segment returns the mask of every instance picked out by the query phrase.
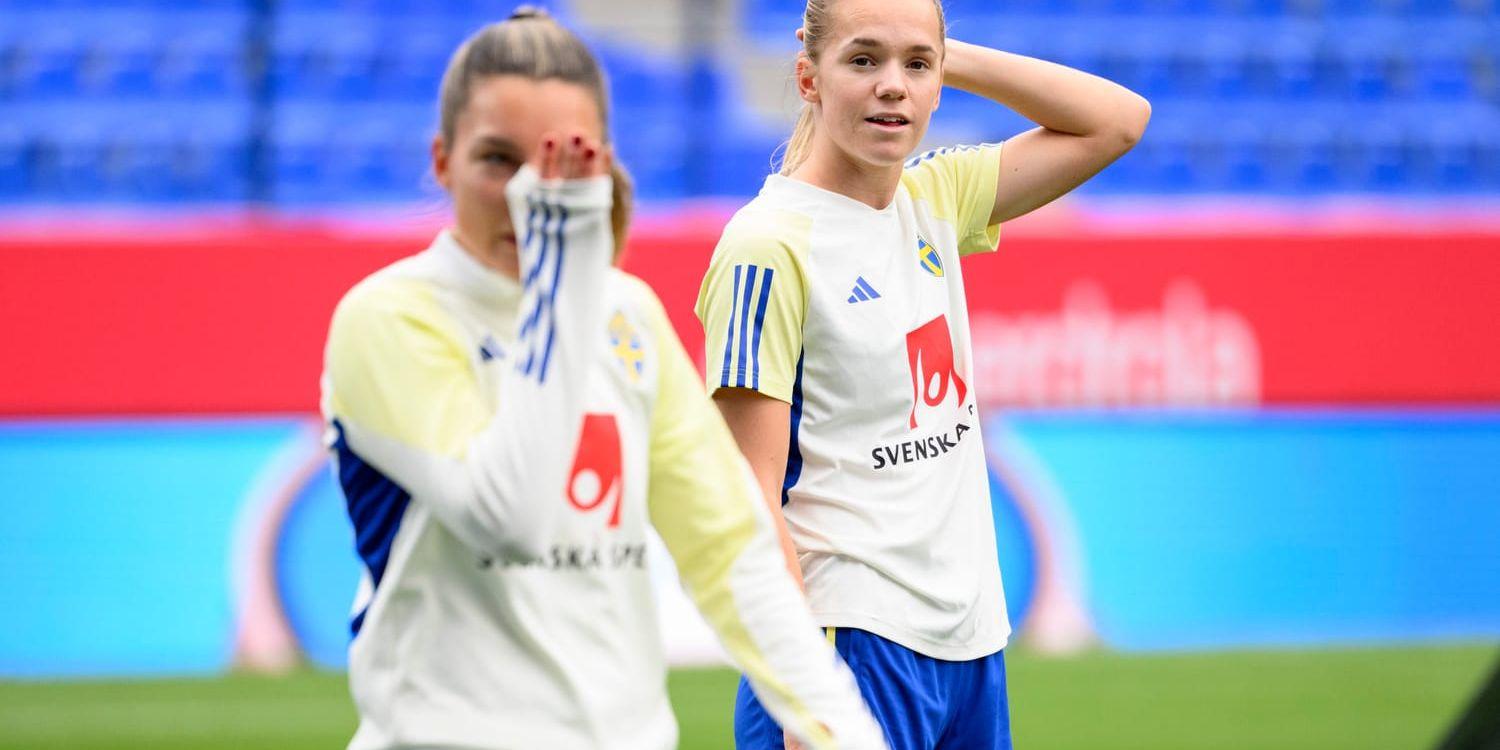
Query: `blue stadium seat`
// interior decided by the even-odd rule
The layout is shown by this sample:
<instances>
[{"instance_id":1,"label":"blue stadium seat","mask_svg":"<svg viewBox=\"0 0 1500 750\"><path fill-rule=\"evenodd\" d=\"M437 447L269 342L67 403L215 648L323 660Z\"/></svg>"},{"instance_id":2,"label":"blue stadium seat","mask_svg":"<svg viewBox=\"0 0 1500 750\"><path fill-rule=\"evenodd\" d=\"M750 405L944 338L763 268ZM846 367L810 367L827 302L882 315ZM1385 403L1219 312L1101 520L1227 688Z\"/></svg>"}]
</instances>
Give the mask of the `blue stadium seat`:
<instances>
[{"instance_id":1,"label":"blue stadium seat","mask_svg":"<svg viewBox=\"0 0 1500 750\"><path fill-rule=\"evenodd\" d=\"M174 174L178 176L182 196L190 200L242 201L248 198L249 180L251 172L249 118L247 112L235 112L209 106L192 111L193 123L186 131L177 131L175 161L178 167Z\"/></svg>"},{"instance_id":2,"label":"blue stadium seat","mask_svg":"<svg viewBox=\"0 0 1500 750\"><path fill-rule=\"evenodd\" d=\"M1222 33L1205 37L1198 52L1202 55L1202 73L1205 90L1212 95L1229 99L1238 99L1247 95L1250 84L1250 76L1246 63L1248 52L1244 41L1232 35Z\"/></svg>"},{"instance_id":3,"label":"blue stadium seat","mask_svg":"<svg viewBox=\"0 0 1500 750\"><path fill-rule=\"evenodd\" d=\"M15 97L32 100L73 96L79 92L77 72L82 68L84 42L76 31L56 25L44 17L32 15L19 23L29 30L14 46L13 90Z\"/></svg>"},{"instance_id":4,"label":"blue stadium seat","mask_svg":"<svg viewBox=\"0 0 1500 750\"><path fill-rule=\"evenodd\" d=\"M48 133L46 139L54 148L50 174L44 184L52 189L52 197L67 202L96 201L105 193L106 183L103 160L105 147L105 136L103 124L91 118L71 121L59 121Z\"/></svg>"},{"instance_id":5,"label":"blue stadium seat","mask_svg":"<svg viewBox=\"0 0 1500 750\"><path fill-rule=\"evenodd\" d=\"M77 71L79 93L84 96L141 97L153 94L152 75L161 41L152 30L126 16L116 29L86 33L88 38L80 53L80 65Z\"/></svg>"},{"instance_id":6,"label":"blue stadium seat","mask_svg":"<svg viewBox=\"0 0 1500 750\"><path fill-rule=\"evenodd\" d=\"M595 41L594 51L609 80L614 107L618 109L633 108L648 109L655 106L677 106L687 101L690 91L690 72L683 61L670 57L652 54L625 47L614 41Z\"/></svg>"},{"instance_id":7,"label":"blue stadium seat","mask_svg":"<svg viewBox=\"0 0 1500 750\"><path fill-rule=\"evenodd\" d=\"M798 45L793 33L801 26L805 3L798 0L742 0L739 20L740 26L753 41L774 49L795 49Z\"/></svg>"},{"instance_id":8,"label":"blue stadium seat","mask_svg":"<svg viewBox=\"0 0 1500 750\"><path fill-rule=\"evenodd\" d=\"M753 195L759 191L766 177L774 171L773 159L780 159L780 147L789 134L770 127L731 127L718 131L722 136L713 140L710 156L701 163L702 173L694 176L701 184L695 185L692 191L694 195L734 196Z\"/></svg>"},{"instance_id":9,"label":"blue stadium seat","mask_svg":"<svg viewBox=\"0 0 1500 750\"><path fill-rule=\"evenodd\" d=\"M1235 119L1227 124L1221 134L1223 146L1224 170L1221 189L1232 192L1261 192L1270 188L1272 168L1271 161L1274 155L1268 146L1266 129L1255 119Z\"/></svg>"},{"instance_id":10,"label":"blue stadium seat","mask_svg":"<svg viewBox=\"0 0 1500 750\"><path fill-rule=\"evenodd\" d=\"M1359 171L1360 187L1368 191L1384 193L1401 192L1412 184L1417 175L1417 159L1420 142L1411 138L1401 125L1387 121L1368 122L1355 132L1360 149L1361 163Z\"/></svg>"},{"instance_id":11,"label":"blue stadium seat","mask_svg":"<svg viewBox=\"0 0 1500 750\"><path fill-rule=\"evenodd\" d=\"M386 36L388 41L376 55L373 74L376 95L382 98L437 102L440 82L450 55L465 38L456 26L449 24L422 23L414 19L404 24L401 32Z\"/></svg>"},{"instance_id":12,"label":"blue stadium seat","mask_svg":"<svg viewBox=\"0 0 1500 750\"><path fill-rule=\"evenodd\" d=\"M287 105L281 112L270 136L274 201L280 205L321 204L357 201L384 202L420 199L430 191L422 182L428 168L430 139L435 132L435 105L333 105L316 103Z\"/></svg>"},{"instance_id":13,"label":"blue stadium seat","mask_svg":"<svg viewBox=\"0 0 1500 750\"><path fill-rule=\"evenodd\" d=\"M30 142L26 131L20 124L13 122L2 122L0 126L0 202L9 203L18 201L28 194L31 179Z\"/></svg>"},{"instance_id":14,"label":"blue stadium seat","mask_svg":"<svg viewBox=\"0 0 1500 750\"><path fill-rule=\"evenodd\" d=\"M279 18L273 40L270 64L270 86L275 96L303 100L337 99L354 100L367 99L375 92L372 83L375 58L381 42L372 21L364 17L350 17L335 13L288 13Z\"/></svg>"},{"instance_id":15,"label":"blue stadium seat","mask_svg":"<svg viewBox=\"0 0 1500 750\"><path fill-rule=\"evenodd\" d=\"M1314 94L1317 75L1317 42L1310 35L1289 33L1277 28L1268 34L1269 39L1261 40L1256 49L1264 52L1270 67L1270 89L1261 93L1286 99L1300 100L1310 97Z\"/></svg>"},{"instance_id":16,"label":"blue stadium seat","mask_svg":"<svg viewBox=\"0 0 1500 750\"><path fill-rule=\"evenodd\" d=\"M638 194L644 198L660 200L683 198L688 195L688 175L691 170L703 169L705 165L689 163L683 134L693 127L702 127L704 122L688 122L688 111L682 107L653 107L623 106L615 109L613 128L617 138L616 153L635 178Z\"/></svg>"},{"instance_id":17,"label":"blue stadium seat","mask_svg":"<svg viewBox=\"0 0 1500 750\"><path fill-rule=\"evenodd\" d=\"M177 98L219 98L246 94L252 87L251 72L247 67L246 28L248 18L235 14L196 15L189 24L179 20L178 27L166 29L169 37L162 46L154 76L154 88L160 95Z\"/></svg>"}]
</instances>

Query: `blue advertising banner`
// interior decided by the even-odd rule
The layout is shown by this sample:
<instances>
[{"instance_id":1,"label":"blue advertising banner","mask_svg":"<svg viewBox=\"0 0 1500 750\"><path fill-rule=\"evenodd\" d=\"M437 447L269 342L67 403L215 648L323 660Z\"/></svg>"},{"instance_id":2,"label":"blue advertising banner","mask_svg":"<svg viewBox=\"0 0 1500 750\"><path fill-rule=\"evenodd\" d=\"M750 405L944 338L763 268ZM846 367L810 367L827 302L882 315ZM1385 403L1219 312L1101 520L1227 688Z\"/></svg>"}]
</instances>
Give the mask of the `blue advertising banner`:
<instances>
[{"instance_id":1,"label":"blue advertising banner","mask_svg":"<svg viewBox=\"0 0 1500 750\"><path fill-rule=\"evenodd\" d=\"M1006 412L985 424L997 534L1009 608L1022 640L1038 648L1062 650L1093 644L1124 650L1194 649L1500 636L1500 413L1496 411L1255 411ZM303 660L334 669L344 665L350 604L360 571L343 504L328 469L315 418L17 422L0 425L0 678L213 673L233 667L278 668Z\"/></svg>"}]
</instances>

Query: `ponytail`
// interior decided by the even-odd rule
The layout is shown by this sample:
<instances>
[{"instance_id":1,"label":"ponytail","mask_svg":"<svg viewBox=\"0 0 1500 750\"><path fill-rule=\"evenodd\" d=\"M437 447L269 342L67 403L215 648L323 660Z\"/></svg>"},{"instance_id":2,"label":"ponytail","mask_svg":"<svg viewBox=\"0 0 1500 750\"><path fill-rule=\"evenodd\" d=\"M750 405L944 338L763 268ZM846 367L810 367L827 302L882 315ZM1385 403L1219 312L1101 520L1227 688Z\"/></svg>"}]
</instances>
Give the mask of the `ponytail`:
<instances>
[{"instance_id":1,"label":"ponytail","mask_svg":"<svg viewBox=\"0 0 1500 750\"><path fill-rule=\"evenodd\" d=\"M816 114L811 105L804 104L801 110L791 135L785 146L781 161L780 174L788 175L801 165L807 158L810 148L816 123Z\"/></svg>"},{"instance_id":2,"label":"ponytail","mask_svg":"<svg viewBox=\"0 0 1500 750\"><path fill-rule=\"evenodd\" d=\"M634 183L629 173L618 159L612 159L611 164L611 174L613 186L611 216L611 225L615 242L614 259L618 264L622 257L633 208L634 194Z\"/></svg>"}]
</instances>

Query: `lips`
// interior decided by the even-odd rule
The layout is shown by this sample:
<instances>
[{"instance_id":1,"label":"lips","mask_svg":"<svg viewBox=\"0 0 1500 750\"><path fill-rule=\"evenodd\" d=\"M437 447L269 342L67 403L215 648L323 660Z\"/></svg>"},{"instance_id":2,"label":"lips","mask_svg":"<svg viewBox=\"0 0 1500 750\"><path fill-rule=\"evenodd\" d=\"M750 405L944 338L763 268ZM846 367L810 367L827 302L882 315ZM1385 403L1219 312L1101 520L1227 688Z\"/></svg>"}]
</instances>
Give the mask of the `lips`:
<instances>
[{"instance_id":1,"label":"lips","mask_svg":"<svg viewBox=\"0 0 1500 750\"><path fill-rule=\"evenodd\" d=\"M910 123L908 119L898 114L888 114L884 113L875 115L865 118L866 122L881 128L898 129L906 126Z\"/></svg>"}]
</instances>

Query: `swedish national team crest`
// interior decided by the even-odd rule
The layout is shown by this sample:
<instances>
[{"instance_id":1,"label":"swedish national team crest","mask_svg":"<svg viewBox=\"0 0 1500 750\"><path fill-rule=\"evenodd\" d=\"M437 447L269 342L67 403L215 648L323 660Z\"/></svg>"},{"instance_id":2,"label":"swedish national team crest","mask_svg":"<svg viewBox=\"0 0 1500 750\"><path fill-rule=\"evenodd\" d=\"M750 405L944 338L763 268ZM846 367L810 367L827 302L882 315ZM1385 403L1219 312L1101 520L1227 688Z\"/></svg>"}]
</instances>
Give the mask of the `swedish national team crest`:
<instances>
[{"instance_id":1,"label":"swedish national team crest","mask_svg":"<svg viewBox=\"0 0 1500 750\"><path fill-rule=\"evenodd\" d=\"M918 247L919 263L922 269L931 275L940 278L944 277L944 271L938 250L919 235L918 240Z\"/></svg>"},{"instance_id":2,"label":"swedish national team crest","mask_svg":"<svg viewBox=\"0 0 1500 750\"><path fill-rule=\"evenodd\" d=\"M615 355L630 376L631 380L639 380L644 370L644 348L641 338L622 313L616 311L609 324L609 337L611 346Z\"/></svg>"}]
</instances>

